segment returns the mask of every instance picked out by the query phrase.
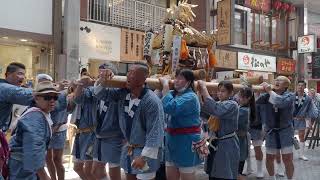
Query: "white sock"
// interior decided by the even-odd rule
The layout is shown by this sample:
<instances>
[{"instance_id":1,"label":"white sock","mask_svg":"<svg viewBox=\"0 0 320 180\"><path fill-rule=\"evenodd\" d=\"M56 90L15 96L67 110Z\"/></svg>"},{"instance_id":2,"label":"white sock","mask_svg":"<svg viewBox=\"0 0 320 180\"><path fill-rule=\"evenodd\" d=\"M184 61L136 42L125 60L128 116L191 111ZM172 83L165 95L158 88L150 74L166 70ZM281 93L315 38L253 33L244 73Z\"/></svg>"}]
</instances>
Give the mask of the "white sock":
<instances>
[{"instance_id":1,"label":"white sock","mask_svg":"<svg viewBox=\"0 0 320 180\"><path fill-rule=\"evenodd\" d=\"M259 160L256 160L257 168L258 173L260 171L262 171L263 162Z\"/></svg>"}]
</instances>

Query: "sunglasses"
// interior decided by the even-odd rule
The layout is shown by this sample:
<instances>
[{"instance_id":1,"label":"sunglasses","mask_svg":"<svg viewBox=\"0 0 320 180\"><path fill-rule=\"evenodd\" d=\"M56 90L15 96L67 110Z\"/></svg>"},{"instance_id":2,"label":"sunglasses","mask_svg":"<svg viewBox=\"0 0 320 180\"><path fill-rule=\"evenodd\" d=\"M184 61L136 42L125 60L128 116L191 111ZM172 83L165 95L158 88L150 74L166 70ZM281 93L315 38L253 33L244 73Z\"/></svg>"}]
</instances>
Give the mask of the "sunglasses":
<instances>
[{"instance_id":1,"label":"sunglasses","mask_svg":"<svg viewBox=\"0 0 320 180\"><path fill-rule=\"evenodd\" d=\"M55 96L46 95L42 96L39 96L44 98L44 100L49 101L53 99L53 100L57 101L58 100L58 96Z\"/></svg>"}]
</instances>

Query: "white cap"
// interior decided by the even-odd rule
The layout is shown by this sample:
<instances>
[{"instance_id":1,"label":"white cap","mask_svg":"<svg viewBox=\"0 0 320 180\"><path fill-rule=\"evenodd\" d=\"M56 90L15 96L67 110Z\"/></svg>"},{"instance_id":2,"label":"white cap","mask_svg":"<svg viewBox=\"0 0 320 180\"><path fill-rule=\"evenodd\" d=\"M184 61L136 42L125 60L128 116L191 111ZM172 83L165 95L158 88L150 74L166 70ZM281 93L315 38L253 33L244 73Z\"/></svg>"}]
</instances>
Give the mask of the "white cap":
<instances>
[{"instance_id":1,"label":"white cap","mask_svg":"<svg viewBox=\"0 0 320 180\"><path fill-rule=\"evenodd\" d=\"M50 81L51 81L52 83L53 79L50 75L44 74L38 74L36 78L36 81L39 82L40 80L40 82L45 80Z\"/></svg>"}]
</instances>

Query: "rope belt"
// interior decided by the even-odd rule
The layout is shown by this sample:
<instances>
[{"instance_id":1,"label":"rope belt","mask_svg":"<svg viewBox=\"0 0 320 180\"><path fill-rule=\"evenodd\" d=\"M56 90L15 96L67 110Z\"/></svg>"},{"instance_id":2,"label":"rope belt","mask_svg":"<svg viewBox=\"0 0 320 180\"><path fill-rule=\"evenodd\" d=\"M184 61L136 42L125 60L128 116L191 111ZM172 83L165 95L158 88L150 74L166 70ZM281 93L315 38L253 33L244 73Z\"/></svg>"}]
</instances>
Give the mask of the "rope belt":
<instances>
[{"instance_id":1,"label":"rope belt","mask_svg":"<svg viewBox=\"0 0 320 180\"><path fill-rule=\"evenodd\" d=\"M221 137L220 138L215 136L211 136L209 139L209 146L213 148L215 150L217 150L217 146L212 145L213 140L214 141L218 141L228 139L236 136L236 132L232 132L234 133L230 133L225 135Z\"/></svg>"},{"instance_id":2,"label":"rope belt","mask_svg":"<svg viewBox=\"0 0 320 180\"><path fill-rule=\"evenodd\" d=\"M135 144L128 144L127 146L128 150L128 154L126 155L131 156L132 156L133 152L134 149L139 148L143 148L144 146L143 145Z\"/></svg>"},{"instance_id":3,"label":"rope belt","mask_svg":"<svg viewBox=\"0 0 320 180\"><path fill-rule=\"evenodd\" d=\"M81 128L77 128L75 131L76 134L89 133L94 131L94 127L92 126L93 127Z\"/></svg>"}]
</instances>

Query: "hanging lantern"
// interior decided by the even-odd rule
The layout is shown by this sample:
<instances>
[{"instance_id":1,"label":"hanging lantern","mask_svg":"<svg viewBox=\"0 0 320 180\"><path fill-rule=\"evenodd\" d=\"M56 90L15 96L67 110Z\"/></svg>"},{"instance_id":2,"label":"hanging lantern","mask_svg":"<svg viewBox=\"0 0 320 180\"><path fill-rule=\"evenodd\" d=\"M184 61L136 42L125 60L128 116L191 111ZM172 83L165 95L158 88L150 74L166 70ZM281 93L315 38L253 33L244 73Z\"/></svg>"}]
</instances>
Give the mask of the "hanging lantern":
<instances>
[{"instance_id":1,"label":"hanging lantern","mask_svg":"<svg viewBox=\"0 0 320 180\"><path fill-rule=\"evenodd\" d=\"M281 7L284 12L287 12L289 10L290 6L288 3L282 3Z\"/></svg>"},{"instance_id":2,"label":"hanging lantern","mask_svg":"<svg viewBox=\"0 0 320 180\"><path fill-rule=\"evenodd\" d=\"M273 8L277 11L279 11L282 6L282 2L280 0L276 0L273 4Z\"/></svg>"},{"instance_id":3,"label":"hanging lantern","mask_svg":"<svg viewBox=\"0 0 320 180\"><path fill-rule=\"evenodd\" d=\"M292 3L290 6L290 11L289 9L290 13L295 12L296 9L294 5Z\"/></svg>"}]
</instances>

